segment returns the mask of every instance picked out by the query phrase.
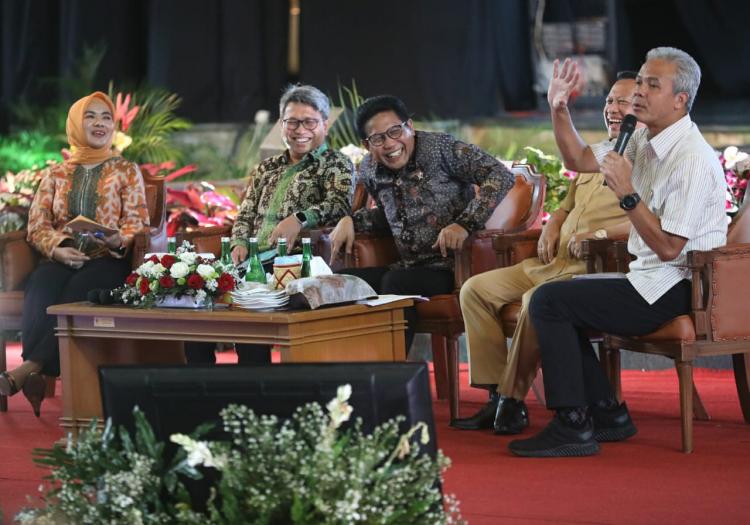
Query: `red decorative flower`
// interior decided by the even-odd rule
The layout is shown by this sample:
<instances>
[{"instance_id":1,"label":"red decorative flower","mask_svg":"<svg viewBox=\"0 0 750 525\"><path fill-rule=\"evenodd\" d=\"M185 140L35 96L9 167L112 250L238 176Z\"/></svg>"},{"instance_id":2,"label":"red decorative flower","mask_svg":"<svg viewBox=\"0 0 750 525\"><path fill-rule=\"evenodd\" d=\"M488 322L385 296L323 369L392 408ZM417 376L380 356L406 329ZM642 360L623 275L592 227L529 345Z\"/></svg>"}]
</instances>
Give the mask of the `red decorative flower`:
<instances>
[{"instance_id":1,"label":"red decorative flower","mask_svg":"<svg viewBox=\"0 0 750 525\"><path fill-rule=\"evenodd\" d=\"M136 283L139 276L137 273L133 272L126 278L126 284L130 286L135 286Z\"/></svg>"},{"instance_id":2,"label":"red decorative flower","mask_svg":"<svg viewBox=\"0 0 750 525\"><path fill-rule=\"evenodd\" d=\"M165 254L167 255L163 255L160 262L166 269L170 269L175 262L176 262L176 257L170 254Z\"/></svg>"},{"instance_id":3,"label":"red decorative flower","mask_svg":"<svg viewBox=\"0 0 750 525\"><path fill-rule=\"evenodd\" d=\"M197 274L193 274L188 277L187 283L187 287L198 290L202 289L205 284L204 278Z\"/></svg>"},{"instance_id":4,"label":"red decorative flower","mask_svg":"<svg viewBox=\"0 0 750 525\"><path fill-rule=\"evenodd\" d=\"M143 297L144 296L147 295L150 291L149 283L148 279L144 278L141 278L140 286L139 287L139 291Z\"/></svg>"},{"instance_id":5,"label":"red decorative flower","mask_svg":"<svg viewBox=\"0 0 750 525\"><path fill-rule=\"evenodd\" d=\"M224 273L217 279L217 287L220 293L225 293L234 289L235 287L235 280L230 274Z\"/></svg>"},{"instance_id":6,"label":"red decorative flower","mask_svg":"<svg viewBox=\"0 0 750 525\"><path fill-rule=\"evenodd\" d=\"M158 257L155 254L153 255L147 259L146 260L146 261L150 261L156 264L157 264L160 262Z\"/></svg>"},{"instance_id":7,"label":"red decorative flower","mask_svg":"<svg viewBox=\"0 0 750 525\"><path fill-rule=\"evenodd\" d=\"M175 286L175 280L170 276L166 275L161 277L160 276L159 283L162 288L171 288Z\"/></svg>"}]
</instances>

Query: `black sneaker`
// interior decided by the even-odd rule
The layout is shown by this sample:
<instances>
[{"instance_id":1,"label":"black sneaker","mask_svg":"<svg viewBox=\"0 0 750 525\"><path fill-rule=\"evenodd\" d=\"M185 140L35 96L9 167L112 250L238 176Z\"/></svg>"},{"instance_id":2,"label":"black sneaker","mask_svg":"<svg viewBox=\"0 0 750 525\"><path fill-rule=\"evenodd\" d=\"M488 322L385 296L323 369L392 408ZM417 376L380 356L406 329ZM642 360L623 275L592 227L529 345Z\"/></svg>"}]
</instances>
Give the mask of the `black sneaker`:
<instances>
[{"instance_id":1,"label":"black sneaker","mask_svg":"<svg viewBox=\"0 0 750 525\"><path fill-rule=\"evenodd\" d=\"M511 435L521 433L529 424L528 410L524 401L501 396L497 406L497 411L494 420L494 433L498 435Z\"/></svg>"},{"instance_id":2,"label":"black sneaker","mask_svg":"<svg viewBox=\"0 0 750 525\"><path fill-rule=\"evenodd\" d=\"M498 406L500 395L494 392L490 395L489 401L476 413L472 417L464 418L452 419L449 424L452 427L463 430L471 430L492 429Z\"/></svg>"},{"instance_id":3,"label":"black sneaker","mask_svg":"<svg viewBox=\"0 0 750 525\"><path fill-rule=\"evenodd\" d=\"M621 441L629 438L637 433L637 429L630 416L626 405L623 401L619 406L609 409L602 408L595 405L590 407L594 428L594 437L597 442L612 442Z\"/></svg>"},{"instance_id":4,"label":"black sneaker","mask_svg":"<svg viewBox=\"0 0 750 525\"><path fill-rule=\"evenodd\" d=\"M565 457L597 455L600 449L598 442L594 439L593 424L590 417L586 422L583 428L579 429L566 426L556 414L549 424L539 433L531 438L511 441L508 446L511 452L517 456L530 457Z\"/></svg>"}]
</instances>

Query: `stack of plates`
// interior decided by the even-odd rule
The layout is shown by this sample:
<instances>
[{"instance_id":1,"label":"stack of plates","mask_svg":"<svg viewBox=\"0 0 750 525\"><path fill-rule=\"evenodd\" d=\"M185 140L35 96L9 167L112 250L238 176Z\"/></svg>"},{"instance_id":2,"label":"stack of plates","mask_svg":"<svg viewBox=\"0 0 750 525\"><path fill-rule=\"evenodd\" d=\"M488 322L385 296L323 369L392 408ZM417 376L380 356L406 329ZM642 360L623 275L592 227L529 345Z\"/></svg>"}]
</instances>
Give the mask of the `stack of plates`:
<instances>
[{"instance_id":1,"label":"stack of plates","mask_svg":"<svg viewBox=\"0 0 750 525\"><path fill-rule=\"evenodd\" d=\"M239 307L247 309L274 309L286 306L289 302L289 297L284 290L270 290L267 286L261 285L257 285L253 286L242 282L239 287L231 294L233 299L233 304Z\"/></svg>"}]
</instances>

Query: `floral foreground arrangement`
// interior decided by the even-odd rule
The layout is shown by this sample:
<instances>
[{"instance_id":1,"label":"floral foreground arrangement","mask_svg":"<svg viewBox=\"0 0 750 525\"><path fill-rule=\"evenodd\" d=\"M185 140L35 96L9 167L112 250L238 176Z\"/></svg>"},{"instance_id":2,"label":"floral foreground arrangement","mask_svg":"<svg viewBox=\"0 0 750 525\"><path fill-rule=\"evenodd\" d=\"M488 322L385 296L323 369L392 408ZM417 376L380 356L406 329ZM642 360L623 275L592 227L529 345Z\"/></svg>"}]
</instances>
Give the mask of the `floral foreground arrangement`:
<instances>
[{"instance_id":1,"label":"floral foreground arrangement","mask_svg":"<svg viewBox=\"0 0 750 525\"><path fill-rule=\"evenodd\" d=\"M442 472L450 462L439 452L436 460L419 451L418 441L424 444L430 439L423 422L400 435L396 419L380 425L371 435L362 435L360 419L345 431L340 426L349 419L353 408L348 404L351 387L344 384L324 412L321 406L313 402L297 409L291 419L280 423L275 416L259 416L247 407L232 405L222 411L223 426L231 441L198 441L208 430L204 425L191 436L173 435L170 440L181 447L170 462L163 460L164 444L157 441L143 414L135 409L136 432L133 438L122 428L116 433L109 422L101 434L94 430L95 424L74 443L35 452L37 462L52 469L47 488L40 487L44 507L21 512L16 518L23 524L70 524L74 523L147 524L429 524L463 523L455 499L441 496ZM180 476L201 479L199 467L217 470L220 480L212 487L205 514L194 511Z\"/></svg>"},{"instance_id":2,"label":"floral foreground arrangement","mask_svg":"<svg viewBox=\"0 0 750 525\"><path fill-rule=\"evenodd\" d=\"M193 300L197 306L208 306L227 293L234 290L239 279L237 272L233 265L226 265L214 259L205 259L194 251L193 246L185 240L182 246L178 247L175 254L152 255L132 273L127 277L125 285L112 291L113 296L123 303L141 307L149 307L156 306L168 299L188 298Z\"/></svg>"}]
</instances>

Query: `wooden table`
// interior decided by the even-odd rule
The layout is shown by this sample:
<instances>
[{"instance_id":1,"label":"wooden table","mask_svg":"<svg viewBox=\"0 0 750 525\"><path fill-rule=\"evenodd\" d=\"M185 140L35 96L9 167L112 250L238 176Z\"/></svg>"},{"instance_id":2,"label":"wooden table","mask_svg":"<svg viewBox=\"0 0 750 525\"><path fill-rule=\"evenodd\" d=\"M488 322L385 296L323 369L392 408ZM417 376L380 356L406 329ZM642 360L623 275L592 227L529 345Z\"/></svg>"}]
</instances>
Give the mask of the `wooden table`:
<instances>
[{"instance_id":1,"label":"wooden table","mask_svg":"<svg viewBox=\"0 0 750 525\"><path fill-rule=\"evenodd\" d=\"M406 361L403 308L412 305L410 299L375 307L353 305L294 311L255 312L231 308L224 310L196 310L161 308L144 309L122 306L100 306L85 302L50 306L47 312L58 317L56 334L59 338L63 403L62 428L76 437L79 430L87 427L93 417L103 418L97 367L110 364L184 364L183 341L233 342L278 345L281 351L281 362Z\"/></svg>"}]
</instances>

